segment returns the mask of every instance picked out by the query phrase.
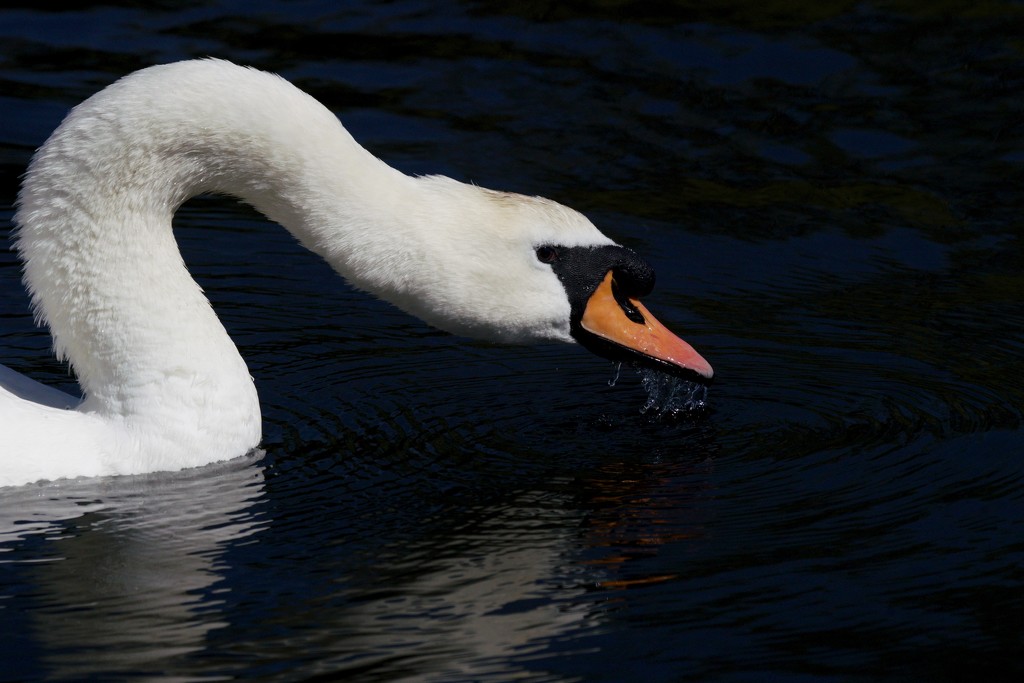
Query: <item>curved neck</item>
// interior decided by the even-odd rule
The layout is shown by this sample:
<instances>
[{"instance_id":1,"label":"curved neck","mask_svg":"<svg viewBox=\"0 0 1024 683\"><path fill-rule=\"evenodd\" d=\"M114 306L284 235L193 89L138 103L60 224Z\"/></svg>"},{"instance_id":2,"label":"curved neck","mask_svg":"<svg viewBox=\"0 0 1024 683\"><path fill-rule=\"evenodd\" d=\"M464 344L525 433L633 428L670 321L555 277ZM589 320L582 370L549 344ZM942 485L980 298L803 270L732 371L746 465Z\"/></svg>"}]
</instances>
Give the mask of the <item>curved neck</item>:
<instances>
[{"instance_id":1,"label":"curved neck","mask_svg":"<svg viewBox=\"0 0 1024 683\"><path fill-rule=\"evenodd\" d=\"M396 204L392 195L408 192L412 180L385 165L356 144L329 110L278 77L209 61L146 69L111 86L76 108L35 156L19 198L17 247L25 261L25 277L38 317L50 326L58 355L71 361L86 396L84 410L132 419L189 414L201 422L213 405L243 423L259 422L259 409L249 372L199 288L185 269L171 230L172 215L187 198L206 191L236 195L290 230L305 246L322 255L345 250L346 244L363 239L368 226L389 220L380 214ZM343 272L359 266L333 261ZM364 249L364 259L376 256Z\"/></svg>"}]
</instances>

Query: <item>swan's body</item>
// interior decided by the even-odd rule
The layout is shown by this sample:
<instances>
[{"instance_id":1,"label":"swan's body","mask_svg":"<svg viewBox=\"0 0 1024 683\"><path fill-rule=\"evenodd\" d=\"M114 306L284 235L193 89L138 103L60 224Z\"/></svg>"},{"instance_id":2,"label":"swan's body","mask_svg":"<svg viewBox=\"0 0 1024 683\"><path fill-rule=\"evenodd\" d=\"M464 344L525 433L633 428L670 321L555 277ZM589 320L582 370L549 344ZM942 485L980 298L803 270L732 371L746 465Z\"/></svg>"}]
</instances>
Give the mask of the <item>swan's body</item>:
<instances>
[{"instance_id":1,"label":"swan's body","mask_svg":"<svg viewBox=\"0 0 1024 683\"><path fill-rule=\"evenodd\" d=\"M579 339L579 314L605 273L613 270L629 281L643 262L604 236L582 214L547 200L493 192L440 177L411 178L391 168L359 146L325 107L278 77L212 59L149 68L122 79L75 108L33 159L19 197L17 247L25 263L25 278L38 318L50 327L58 356L71 362L85 396L80 403L7 370L0 374L0 486L63 477L106 475L180 469L243 455L261 440L259 401L244 361L183 264L171 230L171 217L184 200L207 191L240 197L283 226L354 284L449 332L508 342ZM710 377L706 362L661 359ZM558 258L548 261L547 245L554 245Z\"/></svg>"}]
</instances>

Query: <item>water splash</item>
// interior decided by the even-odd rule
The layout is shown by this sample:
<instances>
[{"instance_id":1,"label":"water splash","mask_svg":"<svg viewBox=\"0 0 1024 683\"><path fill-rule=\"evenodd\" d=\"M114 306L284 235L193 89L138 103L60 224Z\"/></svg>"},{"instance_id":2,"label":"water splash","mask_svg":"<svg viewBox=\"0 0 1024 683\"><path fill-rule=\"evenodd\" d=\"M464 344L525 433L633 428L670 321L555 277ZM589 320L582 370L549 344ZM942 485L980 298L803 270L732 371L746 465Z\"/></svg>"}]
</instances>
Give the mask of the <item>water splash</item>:
<instances>
[{"instance_id":1,"label":"water splash","mask_svg":"<svg viewBox=\"0 0 1024 683\"><path fill-rule=\"evenodd\" d=\"M620 376L622 364L623 363L619 362L615 364L615 373L613 377L608 381L608 386L612 387L616 386Z\"/></svg>"},{"instance_id":2,"label":"water splash","mask_svg":"<svg viewBox=\"0 0 1024 683\"><path fill-rule=\"evenodd\" d=\"M707 397L708 389L706 385L686 380L644 367L636 367L636 371L640 374L642 385L648 395L647 401L640 412L645 415L678 417L704 411L707 407Z\"/></svg>"}]
</instances>

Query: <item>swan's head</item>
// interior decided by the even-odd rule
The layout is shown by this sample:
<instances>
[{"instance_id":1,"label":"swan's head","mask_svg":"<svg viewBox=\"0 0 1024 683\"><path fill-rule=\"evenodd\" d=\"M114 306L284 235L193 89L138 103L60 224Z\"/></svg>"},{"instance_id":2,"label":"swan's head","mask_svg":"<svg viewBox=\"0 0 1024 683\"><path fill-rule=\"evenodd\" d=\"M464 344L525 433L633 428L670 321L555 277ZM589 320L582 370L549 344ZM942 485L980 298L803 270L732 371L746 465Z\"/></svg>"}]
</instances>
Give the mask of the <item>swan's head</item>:
<instances>
[{"instance_id":1,"label":"swan's head","mask_svg":"<svg viewBox=\"0 0 1024 683\"><path fill-rule=\"evenodd\" d=\"M364 273L349 277L371 290L436 327L452 333L501 342L520 343L551 341L576 342L602 357L645 364L705 382L713 376L712 368L693 348L658 322L638 300L652 291L655 280L653 268L631 249L615 244L580 213L547 199L491 191L440 177L428 177L415 180L431 198L417 203L421 214L412 217L416 225L404 231L406 239L388 254L390 277L384 288L379 277ZM366 264L367 269L380 273L380 261Z\"/></svg>"}]
</instances>

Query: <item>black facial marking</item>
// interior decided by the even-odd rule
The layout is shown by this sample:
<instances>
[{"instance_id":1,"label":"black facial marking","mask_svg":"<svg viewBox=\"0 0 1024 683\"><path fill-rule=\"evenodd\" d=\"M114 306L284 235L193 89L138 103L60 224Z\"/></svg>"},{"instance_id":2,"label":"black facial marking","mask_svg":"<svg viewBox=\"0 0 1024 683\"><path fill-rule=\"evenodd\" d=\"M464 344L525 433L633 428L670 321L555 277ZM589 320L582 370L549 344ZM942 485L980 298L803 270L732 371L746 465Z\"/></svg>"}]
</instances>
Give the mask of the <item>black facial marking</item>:
<instances>
[{"instance_id":1,"label":"black facial marking","mask_svg":"<svg viewBox=\"0 0 1024 683\"><path fill-rule=\"evenodd\" d=\"M650 293L654 287L655 277L653 268L632 250L616 245L567 247L556 245L542 245L536 248L537 258L545 263L549 263L566 290L571 307L571 332L582 343L579 333L581 319L588 300L609 271L613 272L615 297L631 320L642 323L643 319L639 312L627 302L627 298L640 298ZM545 259L553 255L552 261Z\"/></svg>"}]
</instances>

